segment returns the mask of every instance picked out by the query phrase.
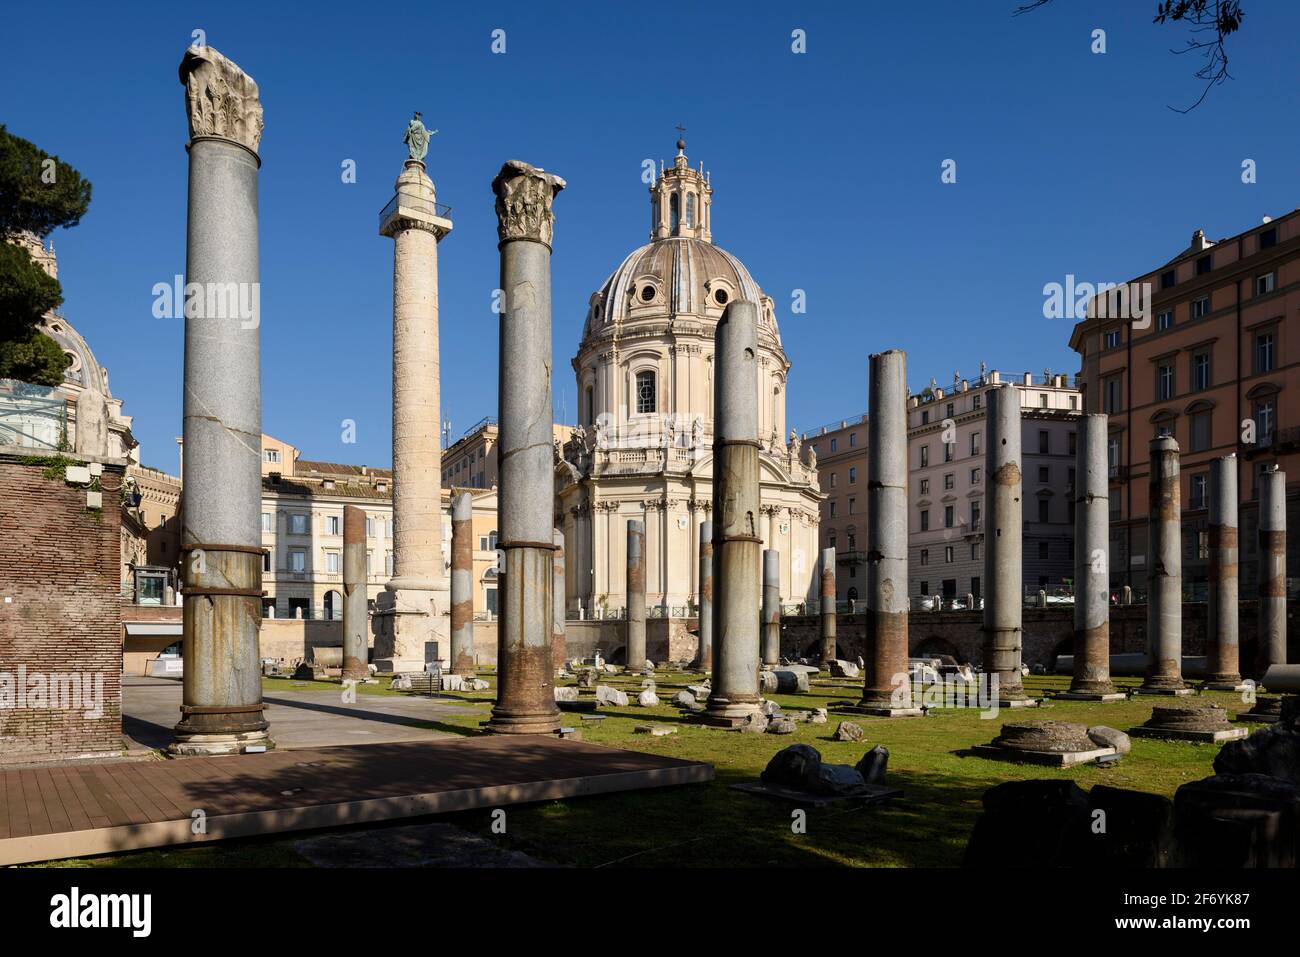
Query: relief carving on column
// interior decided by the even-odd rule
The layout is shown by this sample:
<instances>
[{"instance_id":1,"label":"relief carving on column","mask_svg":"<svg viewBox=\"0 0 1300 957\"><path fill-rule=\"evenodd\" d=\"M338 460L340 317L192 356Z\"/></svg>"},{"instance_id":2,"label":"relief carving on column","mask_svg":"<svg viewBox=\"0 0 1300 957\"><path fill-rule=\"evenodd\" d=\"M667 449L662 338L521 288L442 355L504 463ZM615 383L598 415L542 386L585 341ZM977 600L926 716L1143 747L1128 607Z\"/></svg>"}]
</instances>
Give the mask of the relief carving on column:
<instances>
[{"instance_id":1,"label":"relief carving on column","mask_svg":"<svg viewBox=\"0 0 1300 957\"><path fill-rule=\"evenodd\" d=\"M564 179L518 160L511 160L506 162L492 182L492 188L496 196L496 211L498 218L498 235L500 241L523 239L537 241L550 246L553 234L554 216L552 210L552 198L566 186Z\"/></svg>"},{"instance_id":2,"label":"relief carving on column","mask_svg":"<svg viewBox=\"0 0 1300 957\"><path fill-rule=\"evenodd\" d=\"M239 143L256 154L264 127L263 112L257 85L239 66L210 46L190 46L186 51L179 69L180 80L186 88L186 108L191 139L206 136L220 137Z\"/></svg>"}]
</instances>

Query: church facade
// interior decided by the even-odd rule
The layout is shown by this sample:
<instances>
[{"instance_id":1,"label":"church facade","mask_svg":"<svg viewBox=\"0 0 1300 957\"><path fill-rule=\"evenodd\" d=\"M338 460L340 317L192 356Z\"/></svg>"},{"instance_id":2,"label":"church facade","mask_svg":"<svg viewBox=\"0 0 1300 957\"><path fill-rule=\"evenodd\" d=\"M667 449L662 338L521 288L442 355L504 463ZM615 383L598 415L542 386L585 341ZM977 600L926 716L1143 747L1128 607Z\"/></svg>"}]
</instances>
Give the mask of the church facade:
<instances>
[{"instance_id":1,"label":"church facade","mask_svg":"<svg viewBox=\"0 0 1300 957\"><path fill-rule=\"evenodd\" d=\"M816 597L820 493L814 457L791 431L787 443L786 392L790 363L782 346L773 303L738 259L712 242L712 185L702 166L692 170L679 139L677 156L650 187L651 241L631 252L590 298L582 337L573 364L579 401L579 421L570 440L557 444L557 517L565 535L566 611L569 617L612 617L624 613L627 523L635 519L645 521L646 591L651 615L689 617L698 603L698 525L710 519L712 501L714 329L728 303L738 298L755 302L760 309L758 380L762 513L760 527L765 547L780 552L782 601L796 604Z\"/></svg>"}]
</instances>

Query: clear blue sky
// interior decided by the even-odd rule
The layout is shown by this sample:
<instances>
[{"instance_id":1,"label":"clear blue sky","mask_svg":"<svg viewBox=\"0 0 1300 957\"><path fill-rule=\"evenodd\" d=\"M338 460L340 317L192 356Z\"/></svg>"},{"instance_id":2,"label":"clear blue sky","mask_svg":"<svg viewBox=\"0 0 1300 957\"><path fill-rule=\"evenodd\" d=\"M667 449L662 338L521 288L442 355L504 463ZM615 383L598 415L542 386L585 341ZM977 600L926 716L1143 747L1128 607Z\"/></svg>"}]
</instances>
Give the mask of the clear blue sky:
<instances>
[{"instance_id":1,"label":"clear blue sky","mask_svg":"<svg viewBox=\"0 0 1300 957\"><path fill-rule=\"evenodd\" d=\"M1155 0L1064 0L1014 19L1015 0L872 3L547 4L319 3L277 13L277 4L11 4L0 23L0 123L77 166L95 185L91 210L79 228L55 232L69 319L87 336L136 425L145 463L175 471L182 374L182 321L153 318L151 286L184 270L186 125L177 67L194 28L258 80L265 109L261 198L264 429L317 459L389 464L392 244L376 228L405 154L400 135L414 108L436 129L428 167L457 225L440 247L443 410L457 434L496 408L497 318L490 308L498 270L491 179L505 158L520 158L564 175L553 264L556 413L574 419L573 356L590 294L629 250L647 240L648 216L641 161L672 157L677 122L686 125L689 157L713 170L715 241L739 256L775 301L792 366L788 420L803 429L865 409L867 355L888 347L907 349L912 388L987 364L1006 371L1078 370L1067 344L1070 322L1042 318L1043 284L1066 279L1123 281L1172 257L1199 226L1218 239L1300 205L1297 57L1300 9L1283 0L1248 0L1244 28L1229 46L1234 78L1188 116L1169 110L1199 96L1195 59L1168 52L1185 41L1182 28L1151 24ZM790 315L791 290L807 290L808 314ZM1241 184L1242 159L1257 160L1258 184ZM1106 29L1108 53L1090 53L1092 29ZM807 30L807 54L791 53L791 30ZM341 443L341 419L357 421L357 444ZM940 164L957 160L957 184L940 184ZM507 54L491 54L491 31L506 30ZM357 161L358 183L341 183L343 160Z\"/></svg>"}]
</instances>

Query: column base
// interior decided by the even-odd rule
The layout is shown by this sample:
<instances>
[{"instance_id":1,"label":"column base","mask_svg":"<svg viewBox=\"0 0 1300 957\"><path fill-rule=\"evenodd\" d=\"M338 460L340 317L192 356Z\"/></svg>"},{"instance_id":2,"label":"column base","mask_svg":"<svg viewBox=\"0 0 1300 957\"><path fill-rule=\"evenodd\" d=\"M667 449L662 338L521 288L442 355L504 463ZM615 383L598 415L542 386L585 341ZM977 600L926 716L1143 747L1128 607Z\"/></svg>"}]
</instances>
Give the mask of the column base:
<instances>
[{"instance_id":1,"label":"column base","mask_svg":"<svg viewBox=\"0 0 1300 957\"><path fill-rule=\"evenodd\" d=\"M1129 694L1119 691L1102 692L1088 691L1065 691L1051 696L1053 700L1097 701L1114 701L1127 700Z\"/></svg>"},{"instance_id":2,"label":"column base","mask_svg":"<svg viewBox=\"0 0 1300 957\"><path fill-rule=\"evenodd\" d=\"M1197 694L1196 689L1184 686L1170 687L1149 687L1145 685L1135 689L1131 693L1135 695L1174 696L1187 696Z\"/></svg>"},{"instance_id":3,"label":"column base","mask_svg":"<svg viewBox=\"0 0 1300 957\"><path fill-rule=\"evenodd\" d=\"M449 668L450 641L449 591L403 588L380 593L375 614L376 631L373 663L377 672L382 674L423 673L427 662L438 660L444 669Z\"/></svg>"},{"instance_id":4,"label":"column base","mask_svg":"<svg viewBox=\"0 0 1300 957\"><path fill-rule=\"evenodd\" d=\"M710 727L725 728L737 728L747 723L752 716L762 712L762 699L756 695L752 701L734 700L710 695L705 711L696 713L689 717L689 721Z\"/></svg>"},{"instance_id":5,"label":"column base","mask_svg":"<svg viewBox=\"0 0 1300 957\"><path fill-rule=\"evenodd\" d=\"M1200 690L1206 691L1246 692L1253 687L1245 683L1240 675L1234 676L1209 678L1201 684Z\"/></svg>"},{"instance_id":6,"label":"column base","mask_svg":"<svg viewBox=\"0 0 1300 957\"><path fill-rule=\"evenodd\" d=\"M241 754L251 749L258 751L269 751L276 747L267 730L257 731L229 733L207 732L177 733L175 738L166 750L168 754L175 757L194 756L215 756Z\"/></svg>"},{"instance_id":7,"label":"column base","mask_svg":"<svg viewBox=\"0 0 1300 957\"><path fill-rule=\"evenodd\" d=\"M492 716L483 726L485 732L493 734L531 735L540 734L558 734L562 726L562 717L557 706L551 710L525 713L510 713L506 714L494 712Z\"/></svg>"},{"instance_id":8,"label":"column base","mask_svg":"<svg viewBox=\"0 0 1300 957\"><path fill-rule=\"evenodd\" d=\"M891 718L896 717L925 717L926 711L922 708L909 708L893 707L876 703L861 702L856 705L838 707L833 710L837 713L843 712L868 716Z\"/></svg>"}]
</instances>

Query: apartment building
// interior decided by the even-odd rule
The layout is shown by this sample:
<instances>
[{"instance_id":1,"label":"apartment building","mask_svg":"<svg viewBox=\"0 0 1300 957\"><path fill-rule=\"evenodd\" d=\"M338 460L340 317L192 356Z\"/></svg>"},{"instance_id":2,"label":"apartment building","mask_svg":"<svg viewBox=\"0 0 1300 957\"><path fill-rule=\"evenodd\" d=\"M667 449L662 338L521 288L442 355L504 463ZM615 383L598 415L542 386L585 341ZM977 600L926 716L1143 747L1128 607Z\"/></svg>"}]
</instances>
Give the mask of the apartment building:
<instances>
[{"instance_id":1,"label":"apartment building","mask_svg":"<svg viewBox=\"0 0 1300 957\"><path fill-rule=\"evenodd\" d=\"M1197 229L1189 246L1162 265L1143 271L1115 292L1091 300L1087 318L1074 326L1069 344L1079 355L1085 408L1109 414L1111 584L1144 593L1149 569L1147 540L1149 443L1162 432L1174 436L1180 447L1184 581L1190 598L1202 597L1208 577L1207 483L1211 460L1236 454L1240 504L1240 576L1243 596L1253 594L1257 581L1258 475L1275 464L1288 474L1288 522L1298 521L1297 481L1300 477L1300 337L1297 333L1297 313L1300 309L1300 210L1213 242ZM1150 290L1148 315L1128 319L1123 296L1137 284ZM1296 535L1288 540L1289 561L1297 568Z\"/></svg>"},{"instance_id":2,"label":"apartment building","mask_svg":"<svg viewBox=\"0 0 1300 957\"><path fill-rule=\"evenodd\" d=\"M803 433L803 441L816 456L820 489L826 496L820 508L820 548L836 548L836 594L839 601L862 600L866 593L865 565L867 525L867 451L868 417L864 414L841 420ZM815 581L820 581L819 565L815 574Z\"/></svg>"},{"instance_id":3,"label":"apartment building","mask_svg":"<svg viewBox=\"0 0 1300 957\"><path fill-rule=\"evenodd\" d=\"M444 487L452 486L469 489L492 489L498 485L498 466L496 448L499 433L496 418L486 417L465 431L463 436L444 450L442 454L442 483ZM553 438L562 445L568 442L575 427L558 424L553 424Z\"/></svg>"}]
</instances>

